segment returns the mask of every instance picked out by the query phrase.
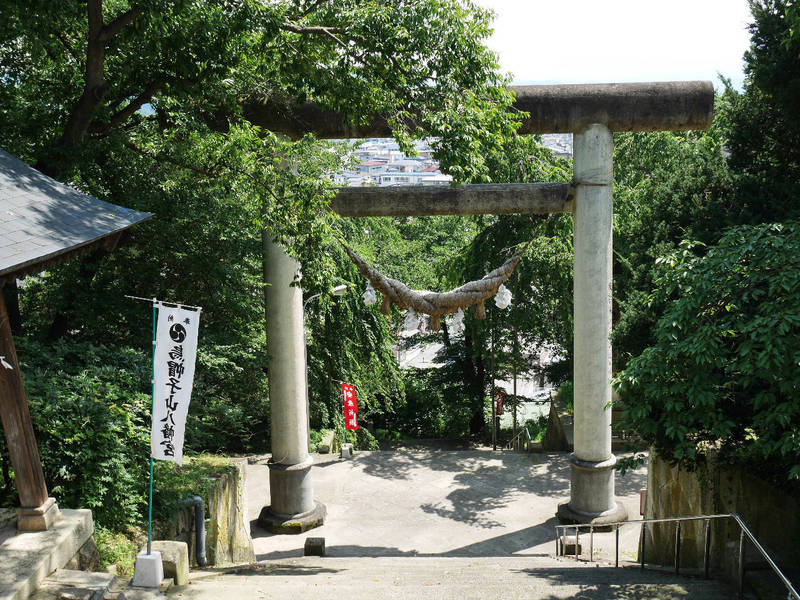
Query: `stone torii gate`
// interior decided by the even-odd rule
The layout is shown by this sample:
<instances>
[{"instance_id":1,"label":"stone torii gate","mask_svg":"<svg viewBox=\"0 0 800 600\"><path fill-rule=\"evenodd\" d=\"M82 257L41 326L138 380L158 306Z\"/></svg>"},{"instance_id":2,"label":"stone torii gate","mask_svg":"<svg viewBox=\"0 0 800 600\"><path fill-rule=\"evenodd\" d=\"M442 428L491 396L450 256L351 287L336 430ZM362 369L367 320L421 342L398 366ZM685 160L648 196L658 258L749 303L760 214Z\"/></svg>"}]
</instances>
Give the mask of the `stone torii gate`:
<instances>
[{"instance_id":1,"label":"stone torii gate","mask_svg":"<svg viewBox=\"0 0 800 600\"><path fill-rule=\"evenodd\" d=\"M699 130L710 127L715 94L711 82L648 83L530 86L512 87L517 97L514 107L529 113L520 133L574 133L574 175L571 183L495 184L446 187L342 188L332 202L332 209L346 217L536 213L574 213L574 451L571 455L570 501L559 506L557 514L563 521L600 524L628 518L624 509L615 499L613 466L617 463L611 448L611 342L613 131ZM259 522L274 532L297 533L322 524L326 508L313 500L312 461L307 449L308 419L302 289L290 286L301 266L265 237L265 248L269 258L265 274L270 286L267 293L267 321L272 427L272 459L270 463L271 505L263 508ZM295 136L309 129L330 138L388 136L392 134L382 121L353 130L334 114L304 104L301 121L290 121L268 110L266 115L247 114L254 123Z\"/></svg>"}]
</instances>

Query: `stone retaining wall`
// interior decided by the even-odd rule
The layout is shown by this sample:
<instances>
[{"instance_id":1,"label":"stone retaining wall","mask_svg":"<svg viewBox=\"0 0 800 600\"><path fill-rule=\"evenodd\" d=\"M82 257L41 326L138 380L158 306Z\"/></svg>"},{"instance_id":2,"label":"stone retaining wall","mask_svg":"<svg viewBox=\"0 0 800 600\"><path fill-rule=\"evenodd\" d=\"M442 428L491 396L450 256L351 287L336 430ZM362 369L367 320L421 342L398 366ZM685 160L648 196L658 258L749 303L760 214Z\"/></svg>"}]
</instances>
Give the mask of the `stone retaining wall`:
<instances>
[{"instance_id":1,"label":"stone retaining wall","mask_svg":"<svg viewBox=\"0 0 800 600\"><path fill-rule=\"evenodd\" d=\"M209 565L224 565L252 563L255 559L247 513L245 494L245 481L247 460L243 458L230 459L236 470L218 475L208 498L203 498L206 503L206 553ZM155 538L187 542L191 566L196 566L194 520L194 506L179 512L165 530L157 533Z\"/></svg>"},{"instance_id":2,"label":"stone retaining wall","mask_svg":"<svg viewBox=\"0 0 800 600\"><path fill-rule=\"evenodd\" d=\"M781 567L800 564L800 501L789 494L759 479L753 474L741 468L719 467L712 461L692 472L671 466L651 450L648 473L648 490L644 518L730 513L738 513L754 535ZM739 528L730 518L712 524L711 547L711 564L713 569L723 569L730 574L735 573L738 563ZM645 554L646 562L665 565L674 565L675 524L658 524L648 528ZM693 524L683 523L681 535L681 567L703 568L705 522L697 522ZM745 564L753 566L760 561L755 549L746 544Z\"/></svg>"}]
</instances>

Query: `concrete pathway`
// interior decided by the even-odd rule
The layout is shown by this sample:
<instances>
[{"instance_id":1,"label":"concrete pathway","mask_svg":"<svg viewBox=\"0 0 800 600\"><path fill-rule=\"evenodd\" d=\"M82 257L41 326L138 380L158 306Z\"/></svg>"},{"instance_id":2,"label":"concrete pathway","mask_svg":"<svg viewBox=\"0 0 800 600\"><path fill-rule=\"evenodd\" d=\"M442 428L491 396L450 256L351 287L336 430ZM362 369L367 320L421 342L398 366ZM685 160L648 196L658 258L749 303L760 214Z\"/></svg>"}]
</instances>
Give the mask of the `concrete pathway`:
<instances>
[{"instance_id":1,"label":"concrete pathway","mask_svg":"<svg viewBox=\"0 0 800 600\"><path fill-rule=\"evenodd\" d=\"M556 505L569 499L569 467L566 453L524 453L483 450L444 451L436 449L409 449L389 452L358 452L353 460L345 461L329 455L316 455L313 473L316 498L327 505L328 516L324 526L300 536L273 535L259 528L255 522L261 507L269 502L268 467L264 464L249 465L247 475L247 499L256 558L266 560L302 556L305 536L326 537L328 556L447 556L451 557L548 556L555 552ZM639 518L639 490L646 486L646 469L642 468L617 479L617 492L633 520ZM622 558L634 559L639 529L630 525L621 532ZM613 556L613 534L596 534L594 546L597 556Z\"/></svg>"},{"instance_id":2,"label":"concrete pathway","mask_svg":"<svg viewBox=\"0 0 800 600\"><path fill-rule=\"evenodd\" d=\"M202 600L233 600L285 598L311 599L345 597L349 600L392 598L435 599L485 599L508 598L543 599L580 598L591 600L616 598L628 600L682 598L721 600L733 597L730 590L716 582L707 582L633 568L599 568L588 560L588 539L583 539L585 554L581 563L571 558L555 559L554 525L557 505L569 497L569 469L566 453L529 454L481 449L450 451L438 449L413 448L382 452L361 452L348 462L329 455L315 455L314 482L317 499L327 504L328 516L325 526L297 536L273 535L260 529L255 521L261 508L270 499L267 464L249 464L246 492L257 564L238 568L193 571L190 585L172 589L169 597ZM644 467L617 479L618 495L633 519L638 519L639 490L647 484ZM621 559L634 560L639 528L633 524L621 532ZM614 534L595 534L595 561L613 560ZM302 557L305 537L325 537L327 557Z\"/></svg>"},{"instance_id":3,"label":"concrete pathway","mask_svg":"<svg viewBox=\"0 0 800 600\"><path fill-rule=\"evenodd\" d=\"M417 600L494 600L504 599L549 600L576 598L584 600L637 600L654 599L729 600L735 597L733 590L717 582L675 577L669 574L651 571L642 572L635 568L597 568L583 564L576 566L568 559L560 561L538 557L472 558L450 558L434 557L322 558L308 557L295 559L284 559L228 571L193 573L192 584L171 590L169 598L184 600L267 600L278 599L317 600L341 598L352 600L410 599Z\"/></svg>"}]
</instances>

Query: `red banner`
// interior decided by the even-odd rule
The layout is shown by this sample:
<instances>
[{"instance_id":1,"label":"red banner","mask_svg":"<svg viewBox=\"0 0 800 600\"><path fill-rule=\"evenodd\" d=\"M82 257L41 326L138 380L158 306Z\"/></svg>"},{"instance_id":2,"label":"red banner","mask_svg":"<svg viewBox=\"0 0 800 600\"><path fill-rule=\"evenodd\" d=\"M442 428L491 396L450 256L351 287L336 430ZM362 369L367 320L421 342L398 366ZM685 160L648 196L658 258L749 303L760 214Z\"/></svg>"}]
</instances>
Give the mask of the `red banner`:
<instances>
[{"instance_id":1,"label":"red banner","mask_svg":"<svg viewBox=\"0 0 800 600\"><path fill-rule=\"evenodd\" d=\"M358 428L357 415L358 411L356 395L355 389L353 385L342 382L341 386L342 390L345 427L348 430L357 430Z\"/></svg>"},{"instance_id":2,"label":"red banner","mask_svg":"<svg viewBox=\"0 0 800 600\"><path fill-rule=\"evenodd\" d=\"M502 416L504 411L504 405L506 398L505 392L501 391L496 391L496 416Z\"/></svg>"}]
</instances>

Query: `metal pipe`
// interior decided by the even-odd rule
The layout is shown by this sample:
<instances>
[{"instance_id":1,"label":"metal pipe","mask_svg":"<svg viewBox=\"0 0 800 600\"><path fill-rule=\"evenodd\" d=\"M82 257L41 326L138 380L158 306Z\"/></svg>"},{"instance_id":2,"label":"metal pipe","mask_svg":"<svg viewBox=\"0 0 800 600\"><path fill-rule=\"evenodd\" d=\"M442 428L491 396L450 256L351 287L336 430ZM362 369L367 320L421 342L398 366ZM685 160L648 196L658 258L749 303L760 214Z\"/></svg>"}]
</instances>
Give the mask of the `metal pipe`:
<instances>
[{"instance_id":1,"label":"metal pipe","mask_svg":"<svg viewBox=\"0 0 800 600\"><path fill-rule=\"evenodd\" d=\"M578 561L579 557L580 548L579 539L579 527L576 526L575 531L576 529L575 542L575 551L574 553L576 562Z\"/></svg>"},{"instance_id":2,"label":"metal pipe","mask_svg":"<svg viewBox=\"0 0 800 600\"><path fill-rule=\"evenodd\" d=\"M641 570L644 570L645 566L645 560L646 538L646 525L643 521L641 528L641 553L640 558Z\"/></svg>"},{"instance_id":3,"label":"metal pipe","mask_svg":"<svg viewBox=\"0 0 800 600\"><path fill-rule=\"evenodd\" d=\"M681 523L679 520L676 524L676 529L675 552L675 572L677 576L679 574L680 566L680 555L681 533Z\"/></svg>"},{"instance_id":4,"label":"metal pipe","mask_svg":"<svg viewBox=\"0 0 800 600\"><path fill-rule=\"evenodd\" d=\"M206 549L205 504L203 500L200 496L195 496L183 499L182 504L187 507L195 506L194 516L195 524L195 555L198 566L202 567L207 565Z\"/></svg>"},{"instance_id":5,"label":"metal pipe","mask_svg":"<svg viewBox=\"0 0 800 600\"><path fill-rule=\"evenodd\" d=\"M711 522L709 518L705 522L705 534L704 557L704 578L709 580L710 554L711 528Z\"/></svg>"},{"instance_id":6,"label":"metal pipe","mask_svg":"<svg viewBox=\"0 0 800 600\"><path fill-rule=\"evenodd\" d=\"M589 561L593 563L593 526L590 526L590 556Z\"/></svg>"},{"instance_id":7,"label":"metal pipe","mask_svg":"<svg viewBox=\"0 0 800 600\"><path fill-rule=\"evenodd\" d=\"M615 542L615 568L619 568L619 526L617 526L615 530L615 535L616 539Z\"/></svg>"}]
</instances>

